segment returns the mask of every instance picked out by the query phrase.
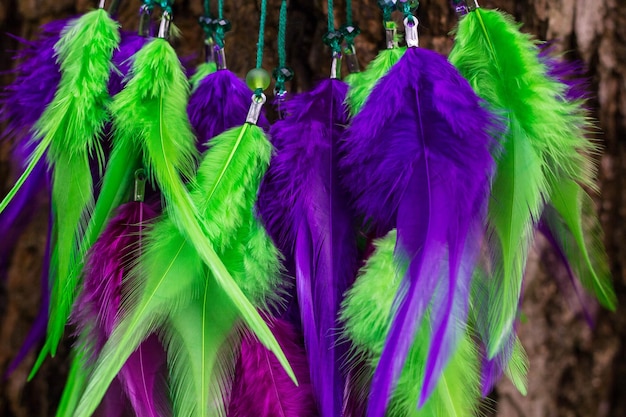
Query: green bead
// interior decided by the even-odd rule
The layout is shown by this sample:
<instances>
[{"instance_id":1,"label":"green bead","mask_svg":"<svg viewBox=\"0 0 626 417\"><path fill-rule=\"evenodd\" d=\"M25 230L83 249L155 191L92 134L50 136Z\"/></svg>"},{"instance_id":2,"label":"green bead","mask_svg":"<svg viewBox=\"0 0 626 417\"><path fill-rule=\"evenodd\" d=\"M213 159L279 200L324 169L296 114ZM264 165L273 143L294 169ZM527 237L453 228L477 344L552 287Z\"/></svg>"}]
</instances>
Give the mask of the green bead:
<instances>
[{"instance_id":1,"label":"green bead","mask_svg":"<svg viewBox=\"0 0 626 417\"><path fill-rule=\"evenodd\" d=\"M249 71L246 76L246 83L249 88L253 91L259 89L265 90L269 87L271 80L270 76L268 72L261 68L256 68Z\"/></svg>"}]
</instances>

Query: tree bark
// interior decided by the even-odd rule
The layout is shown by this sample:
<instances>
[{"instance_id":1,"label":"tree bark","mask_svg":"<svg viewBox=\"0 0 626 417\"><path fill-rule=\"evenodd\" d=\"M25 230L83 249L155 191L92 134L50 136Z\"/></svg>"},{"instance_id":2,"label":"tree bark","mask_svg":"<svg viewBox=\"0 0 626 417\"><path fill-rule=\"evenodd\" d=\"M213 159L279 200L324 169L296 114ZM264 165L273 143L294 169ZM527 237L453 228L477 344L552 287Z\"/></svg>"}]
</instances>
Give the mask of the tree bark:
<instances>
[{"instance_id":1,"label":"tree bark","mask_svg":"<svg viewBox=\"0 0 626 417\"><path fill-rule=\"evenodd\" d=\"M557 284L565 278L565 269L544 239L538 236L528 267L522 309L525 318L518 331L530 358L528 395L524 398L505 380L498 385L485 405L486 414L501 417L595 416L602 417L621 417L626 415L626 325L626 11L621 0L500 0L483 2L482 7L503 9L524 24L522 30L532 33L542 40L550 40L570 58L581 59L588 67L592 93L591 107L602 131L596 137L605 149L599 160L599 194L594 196L605 235L605 242L620 304L615 314L598 308L594 312L595 327L588 326L573 293ZM47 213L40 212L16 244L7 276L0 279L0 370L3 374L22 343L36 314L39 301L39 279L47 229ZM308 90L329 72L329 53L320 40L326 29L326 6L323 0L290 0L287 42L288 65L295 69L296 76L289 86L292 91ZM34 351L12 375L0 379L0 415L11 417L53 416L67 373L67 354L71 342L69 338L55 359L48 359L33 381L26 383L26 377L36 356ZM15 65L11 52L19 48L18 42L3 33L10 33L26 39L34 38L40 25L48 21L84 12L93 6L91 0L5 0L0 5L0 83L9 83L12 77L4 72ZM229 67L242 77L253 66L259 4L252 0L227 0L224 15L233 22L233 31L227 35L227 56ZM446 0L423 1L419 10L421 46L447 54L454 42L450 32L457 21ZM361 0L354 3L354 16L363 33L355 40L362 67L371 60L383 45L381 18L375 0ZM182 0L175 5L175 22L184 34L175 44L181 56L201 57L201 30L195 21L202 12L201 0ZM276 65L279 0L269 0L264 67L271 71ZM4 196L18 173L9 163L10 143L0 145L0 190ZM135 30L139 0L122 1L120 20L124 29ZM343 24L344 0L334 2L336 22Z\"/></svg>"}]
</instances>

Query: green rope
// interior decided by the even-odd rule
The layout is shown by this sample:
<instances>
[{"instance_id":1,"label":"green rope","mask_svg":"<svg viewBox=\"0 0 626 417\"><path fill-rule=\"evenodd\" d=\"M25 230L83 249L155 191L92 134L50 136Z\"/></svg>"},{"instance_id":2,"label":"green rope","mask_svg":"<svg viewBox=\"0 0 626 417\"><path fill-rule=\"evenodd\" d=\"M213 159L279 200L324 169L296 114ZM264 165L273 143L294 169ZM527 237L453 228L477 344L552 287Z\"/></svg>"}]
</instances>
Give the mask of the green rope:
<instances>
[{"instance_id":1,"label":"green rope","mask_svg":"<svg viewBox=\"0 0 626 417\"><path fill-rule=\"evenodd\" d=\"M257 45L256 68L261 68L263 59L264 39L265 28L267 9L267 0L261 0L261 12L259 24L259 35Z\"/></svg>"},{"instance_id":2,"label":"green rope","mask_svg":"<svg viewBox=\"0 0 626 417\"><path fill-rule=\"evenodd\" d=\"M286 47L285 43L286 37L287 13L287 0L282 0L279 15L278 41L278 68L284 68L286 63Z\"/></svg>"},{"instance_id":3,"label":"green rope","mask_svg":"<svg viewBox=\"0 0 626 417\"><path fill-rule=\"evenodd\" d=\"M210 14L210 0L204 0L204 4L203 2L205 16L209 16Z\"/></svg>"},{"instance_id":4,"label":"green rope","mask_svg":"<svg viewBox=\"0 0 626 417\"><path fill-rule=\"evenodd\" d=\"M353 26L353 21L352 4L352 0L346 0L346 25L349 26Z\"/></svg>"},{"instance_id":5,"label":"green rope","mask_svg":"<svg viewBox=\"0 0 626 417\"><path fill-rule=\"evenodd\" d=\"M334 21L334 11L333 0L329 0L327 1L328 9L327 13L328 17L327 19L328 23L328 32L332 32L335 30Z\"/></svg>"},{"instance_id":6,"label":"green rope","mask_svg":"<svg viewBox=\"0 0 626 417\"><path fill-rule=\"evenodd\" d=\"M224 1L222 0L218 0L218 19L223 19L223 9Z\"/></svg>"}]
</instances>

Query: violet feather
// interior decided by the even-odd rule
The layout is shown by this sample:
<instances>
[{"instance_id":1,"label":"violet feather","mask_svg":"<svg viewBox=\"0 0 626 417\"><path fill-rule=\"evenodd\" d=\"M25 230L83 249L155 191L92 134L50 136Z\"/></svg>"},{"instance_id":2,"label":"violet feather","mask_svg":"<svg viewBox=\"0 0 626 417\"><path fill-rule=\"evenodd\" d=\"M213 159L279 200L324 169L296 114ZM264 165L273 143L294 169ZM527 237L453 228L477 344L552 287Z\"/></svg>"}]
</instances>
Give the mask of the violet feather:
<instances>
[{"instance_id":1,"label":"violet feather","mask_svg":"<svg viewBox=\"0 0 626 417\"><path fill-rule=\"evenodd\" d=\"M89 252L82 292L76 304L74 320L93 361L114 329L120 314L120 306L125 293L123 282L128 269L132 266L141 250L141 239L142 231L146 224L157 216L158 205L139 202L130 202L119 207L116 214ZM155 336L146 340L129 358L118 376L120 382L130 401L138 417L154 417L163 415L162 410L164 401L158 398L164 396L164 388L160 382L165 379L160 369L166 362L166 354Z\"/></svg>"},{"instance_id":2,"label":"violet feather","mask_svg":"<svg viewBox=\"0 0 626 417\"><path fill-rule=\"evenodd\" d=\"M433 306L430 316L432 334L420 402L420 407L432 391L459 338L464 333L471 276L481 242L490 182L494 164L490 151L495 145L490 134L496 125L493 116L483 108L483 104L460 74L439 53L410 47L400 61L378 82L365 106L354 118L347 132L343 147L345 154L342 164L345 184L354 198L358 211L373 222L379 233L398 228L397 261L410 263L396 298L392 325L373 379L368 409L368 416L383 416L419 325L427 308Z\"/></svg>"},{"instance_id":3,"label":"violet feather","mask_svg":"<svg viewBox=\"0 0 626 417\"><path fill-rule=\"evenodd\" d=\"M298 381L298 386L296 387L273 354L266 349L254 336L249 335L243 338L240 357L237 362L233 389L227 415L229 417L317 417L317 412L309 377L309 367L306 354L302 345L302 337L293 327L290 323L279 319L272 319L268 324L290 363Z\"/></svg>"},{"instance_id":4,"label":"violet feather","mask_svg":"<svg viewBox=\"0 0 626 417\"><path fill-rule=\"evenodd\" d=\"M260 192L259 203L260 212L271 235L277 239L282 250L294 263L300 317L310 364L316 364L311 369L311 377L321 417L341 416L345 379L340 368L347 346L338 342L338 313L343 293L356 274L357 264L356 234L352 212L348 205L347 195L339 181L338 171L339 141L347 121L347 110L343 104L347 90L346 84L339 80L323 80L313 91L294 96L285 106L285 117L272 126L270 133L277 152L271 163Z\"/></svg>"},{"instance_id":5,"label":"violet feather","mask_svg":"<svg viewBox=\"0 0 626 417\"><path fill-rule=\"evenodd\" d=\"M190 97L187 109L189 120L196 134L198 144L204 151L210 139L228 130L245 122L253 93L249 87L230 70L219 70L204 77ZM266 130L269 124L262 113L258 125Z\"/></svg>"}]
</instances>

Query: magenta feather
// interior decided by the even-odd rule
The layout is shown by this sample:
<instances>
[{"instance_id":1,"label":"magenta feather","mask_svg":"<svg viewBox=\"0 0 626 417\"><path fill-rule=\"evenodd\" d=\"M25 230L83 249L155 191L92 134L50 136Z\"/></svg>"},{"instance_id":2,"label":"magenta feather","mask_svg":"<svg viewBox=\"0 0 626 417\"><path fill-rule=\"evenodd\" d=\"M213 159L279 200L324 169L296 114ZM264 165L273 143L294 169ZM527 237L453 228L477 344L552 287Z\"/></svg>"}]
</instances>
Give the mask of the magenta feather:
<instances>
[{"instance_id":1,"label":"magenta feather","mask_svg":"<svg viewBox=\"0 0 626 417\"><path fill-rule=\"evenodd\" d=\"M243 338L241 353L236 366L236 373L230 402L227 415L231 417L317 417L315 402L309 378L309 368L306 354L302 345L301 335L288 322L278 319L272 319L268 324L290 363L298 381L297 388L272 353L267 350L257 339L249 335Z\"/></svg>"},{"instance_id":2,"label":"magenta feather","mask_svg":"<svg viewBox=\"0 0 626 417\"><path fill-rule=\"evenodd\" d=\"M83 285L83 291L77 301L74 318L79 332L91 354L91 360L95 359L114 329L121 312L120 308L124 295L124 277L141 251L141 241L142 231L146 224L156 217L158 212L158 204L153 203L131 202L118 207L117 212L89 252ZM166 355L159 341L153 336L142 343L130 357L121 371L118 378L138 417L156 417L164 414L160 412L159 401L163 402L155 392L165 391L161 383L165 379L160 368L166 364Z\"/></svg>"},{"instance_id":3,"label":"magenta feather","mask_svg":"<svg viewBox=\"0 0 626 417\"><path fill-rule=\"evenodd\" d=\"M332 417L341 415L345 378L340 367L347 345L339 343L337 317L343 293L356 274L357 264L356 234L352 212L348 205L348 199L338 177L338 153L339 141L347 121L347 110L343 104L348 86L340 80L323 80L313 91L294 96L285 106L285 117L273 125L270 132L276 151L260 192L259 202L260 212L270 232L279 241L279 246L294 263L299 311L309 362L316 365L311 368L311 380L314 387L321 416Z\"/></svg>"},{"instance_id":4,"label":"magenta feather","mask_svg":"<svg viewBox=\"0 0 626 417\"><path fill-rule=\"evenodd\" d=\"M203 78L196 89L191 95L187 109L189 120L196 134L199 146L204 150L212 138L234 127L239 126L245 121L250 105L251 98L253 94L249 87L230 70L224 69L210 74ZM258 125L266 130L269 124L262 113Z\"/></svg>"},{"instance_id":5,"label":"magenta feather","mask_svg":"<svg viewBox=\"0 0 626 417\"><path fill-rule=\"evenodd\" d=\"M397 226L399 236L395 254L399 262L409 262L408 271L396 296L394 319L373 379L368 409L368 416L382 416L398 379L418 326L427 308L432 305L430 320L433 331L420 400L421 406L432 391L464 328L472 272L481 242L490 182L494 164L490 151L496 147L490 135L495 126L493 116L483 108L483 104L460 74L439 54L418 48L409 48L405 54L377 84L360 113L355 116L347 133L343 149L346 155L343 161L344 182L355 199L358 210L382 232Z\"/></svg>"}]
</instances>

